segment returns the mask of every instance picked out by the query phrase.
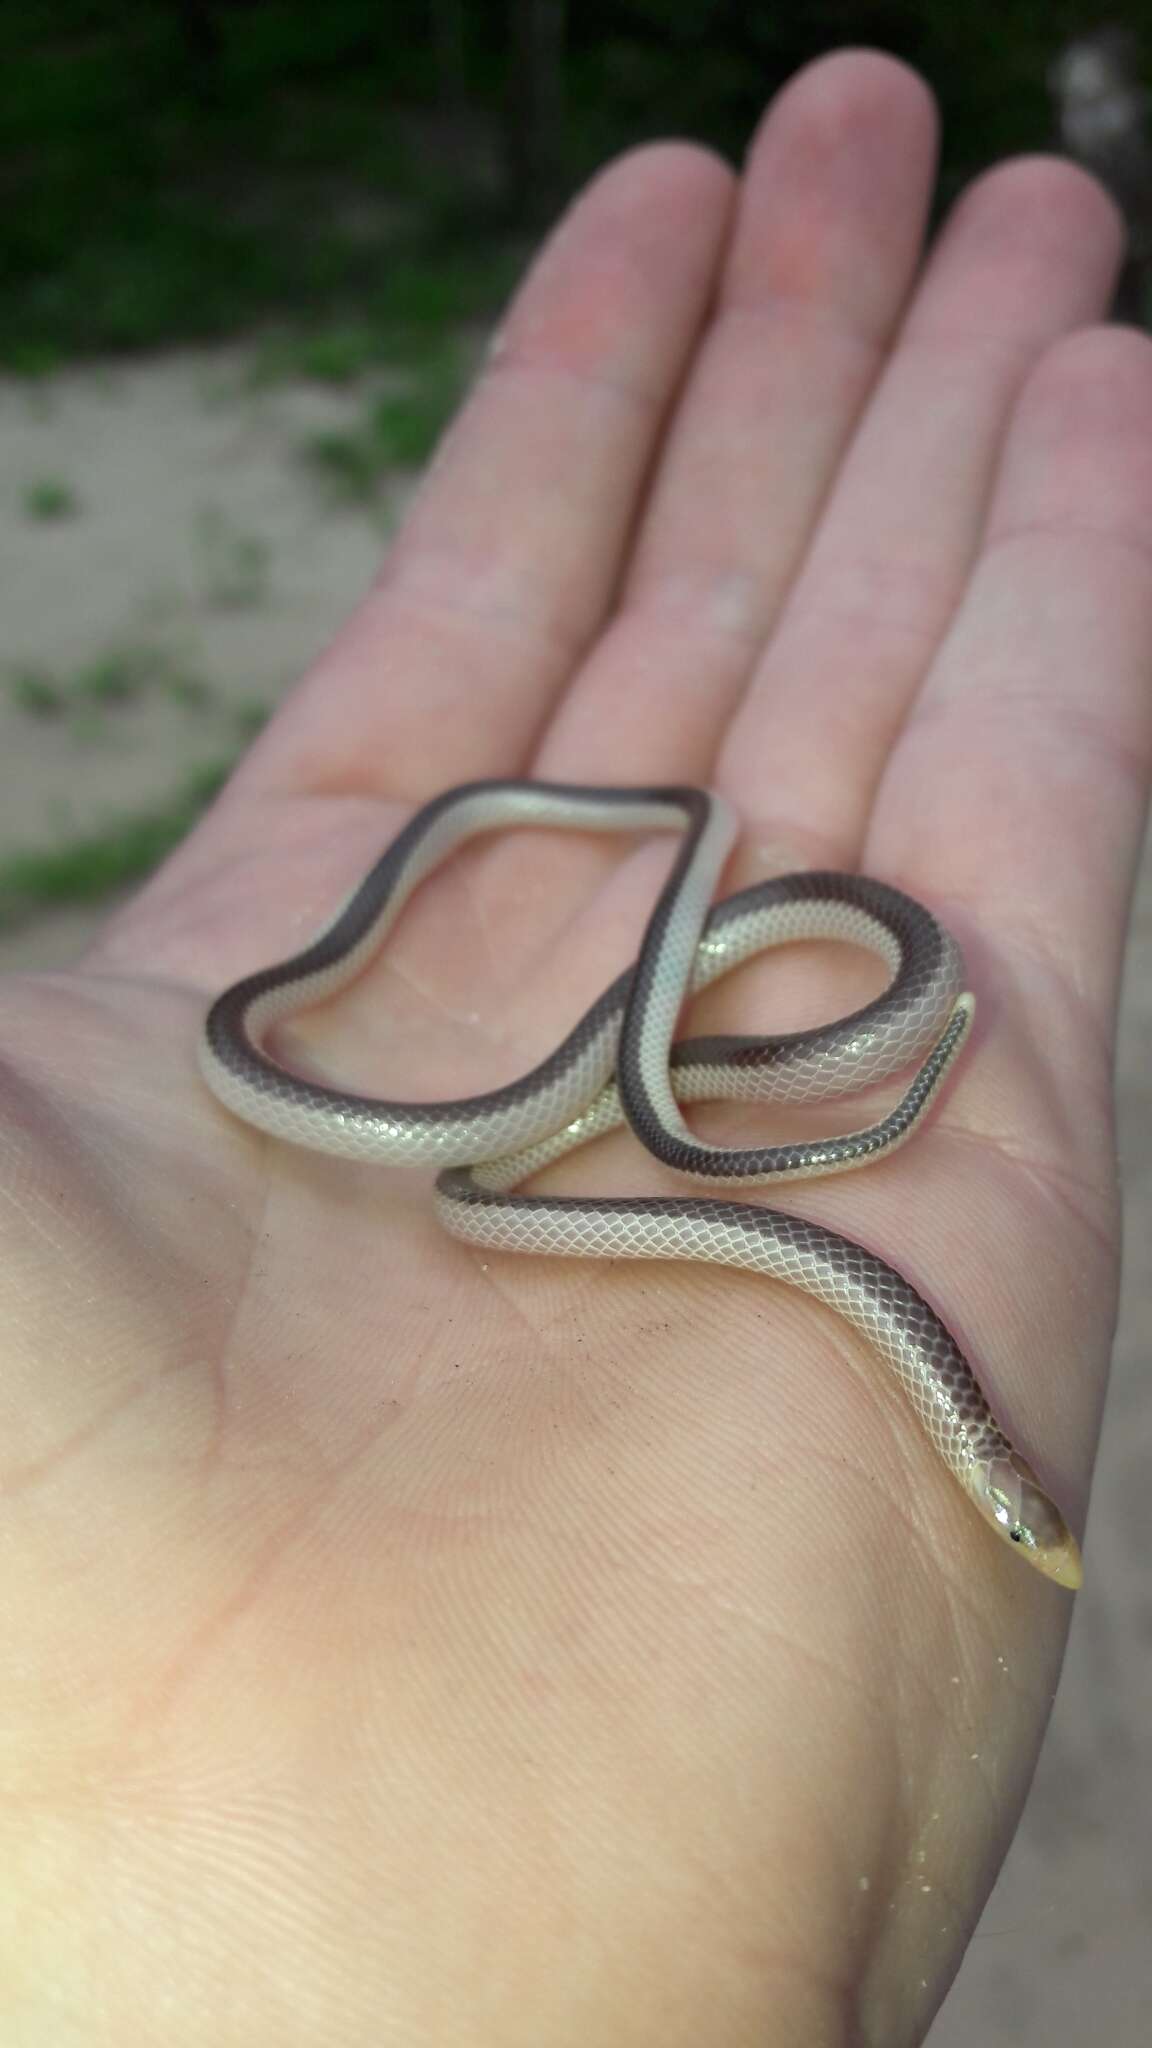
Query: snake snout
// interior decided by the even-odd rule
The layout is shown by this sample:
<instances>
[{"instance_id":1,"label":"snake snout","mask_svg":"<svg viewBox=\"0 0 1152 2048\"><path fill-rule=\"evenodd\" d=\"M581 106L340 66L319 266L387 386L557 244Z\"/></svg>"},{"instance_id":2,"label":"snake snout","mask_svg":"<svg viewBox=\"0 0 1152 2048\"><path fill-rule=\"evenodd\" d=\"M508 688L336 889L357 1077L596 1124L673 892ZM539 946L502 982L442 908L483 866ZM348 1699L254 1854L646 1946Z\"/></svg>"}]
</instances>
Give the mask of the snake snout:
<instances>
[{"instance_id":1,"label":"snake snout","mask_svg":"<svg viewBox=\"0 0 1152 2048\"><path fill-rule=\"evenodd\" d=\"M1066 1587L1075 1588L1082 1583L1082 1566L1078 1547L1060 1512L1024 1459L1017 1452L1003 1452L989 1459L984 1476L983 1491L977 1502L984 1514L1008 1540L1025 1548L1040 1571Z\"/></svg>"}]
</instances>

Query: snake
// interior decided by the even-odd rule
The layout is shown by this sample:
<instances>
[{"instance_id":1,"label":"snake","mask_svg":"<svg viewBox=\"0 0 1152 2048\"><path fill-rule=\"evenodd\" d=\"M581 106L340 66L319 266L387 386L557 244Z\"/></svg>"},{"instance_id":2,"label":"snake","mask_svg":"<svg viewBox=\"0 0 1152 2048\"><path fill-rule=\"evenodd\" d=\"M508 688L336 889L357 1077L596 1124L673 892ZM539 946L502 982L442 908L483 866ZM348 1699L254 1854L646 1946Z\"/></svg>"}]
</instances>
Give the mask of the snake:
<instances>
[{"instance_id":1,"label":"snake","mask_svg":"<svg viewBox=\"0 0 1152 2048\"><path fill-rule=\"evenodd\" d=\"M762 1274L805 1291L848 1320L892 1371L933 1449L990 1527L1043 1575L1072 1590L1082 1582L1080 1551L1062 1513L992 1411L972 1364L936 1311L908 1278L871 1249L796 1214L702 1190L745 1188L859 1169L888 1156L922 1126L967 1040L975 1010L958 945L930 911L899 889L863 874L817 869L770 877L714 903L712 897L739 830L734 810L716 793L692 786L584 786L511 778L470 782L445 791L418 809L315 938L289 958L241 978L210 1003L199 1038L200 1071L223 1107L271 1138L358 1162L437 1168L433 1201L439 1221L455 1239L498 1252L616 1260L700 1261ZM480 1095L417 1104L354 1092L290 1070L269 1046L281 1021L334 996L365 971L418 886L465 842L497 830L541 826L620 834L679 832L679 845L633 961L590 1006L557 1048L519 1079ZM846 1016L816 1028L764 1036L675 1037L687 999L767 948L810 939L844 941L876 952L890 971L884 992ZM853 1093L906 1070L919 1061L897 1104L876 1122L840 1136L735 1149L694 1136L680 1106L718 1099L807 1104ZM543 1196L519 1191L543 1166L625 1122L656 1159L699 1184L690 1193L649 1197Z\"/></svg>"}]
</instances>

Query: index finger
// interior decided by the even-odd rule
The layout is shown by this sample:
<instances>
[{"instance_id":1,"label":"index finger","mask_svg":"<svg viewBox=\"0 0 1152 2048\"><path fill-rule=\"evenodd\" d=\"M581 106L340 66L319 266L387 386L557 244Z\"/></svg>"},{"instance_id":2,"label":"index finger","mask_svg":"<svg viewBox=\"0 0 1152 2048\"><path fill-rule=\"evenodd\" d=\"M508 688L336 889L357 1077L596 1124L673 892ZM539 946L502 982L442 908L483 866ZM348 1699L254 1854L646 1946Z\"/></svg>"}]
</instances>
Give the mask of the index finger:
<instances>
[{"instance_id":1,"label":"index finger","mask_svg":"<svg viewBox=\"0 0 1152 2048\"><path fill-rule=\"evenodd\" d=\"M419 803L443 785L523 767L552 704L606 613L653 452L706 311L726 232L734 180L720 160L690 143L649 144L612 164L579 196L545 244L515 297L475 385L445 434L391 546L378 583L282 709L240 772L256 793L341 790Z\"/></svg>"}]
</instances>

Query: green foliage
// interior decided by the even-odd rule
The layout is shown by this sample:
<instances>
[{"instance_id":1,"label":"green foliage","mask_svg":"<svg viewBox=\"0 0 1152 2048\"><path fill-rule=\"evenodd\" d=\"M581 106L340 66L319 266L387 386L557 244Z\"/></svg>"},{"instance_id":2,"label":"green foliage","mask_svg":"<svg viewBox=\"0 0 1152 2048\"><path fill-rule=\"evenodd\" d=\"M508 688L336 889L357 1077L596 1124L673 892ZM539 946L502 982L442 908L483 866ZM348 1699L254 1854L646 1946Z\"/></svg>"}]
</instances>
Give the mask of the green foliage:
<instances>
[{"instance_id":1,"label":"green foliage","mask_svg":"<svg viewBox=\"0 0 1152 2048\"><path fill-rule=\"evenodd\" d=\"M281 324L266 333L256 353L251 374L253 385L266 387L291 378L337 386L352 385L376 369L408 367L421 372L445 351L444 335L452 328L485 321L506 297L522 271L528 252L523 242L513 237L465 249L451 241L439 241L398 254L363 294L358 317Z\"/></svg>"},{"instance_id":2,"label":"green foliage","mask_svg":"<svg viewBox=\"0 0 1152 2048\"><path fill-rule=\"evenodd\" d=\"M183 837L226 780L231 760L206 763L192 771L162 804L114 818L103 828L62 840L55 848L0 854L0 929L11 929L50 908L95 901L146 877Z\"/></svg>"},{"instance_id":3,"label":"green foliage","mask_svg":"<svg viewBox=\"0 0 1152 2048\"><path fill-rule=\"evenodd\" d=\"M427 460L461 399L467 376L458 352L443 351L428 363L410 392L384 395L366 407L358 424L350 430L319 433L311 437L302 448L304 459L336 500L349 504L370 504L376 499L382 479L390 469L418 468Z\"/></svg>"},{"instance_id":4,"label":"green foliage","mask_svg":"<svg viewBox=\"0 0 1152 2048\"><path fill-rule=\"evenodd\" d=\"M79 509L79 501L71 486L59 478L45 477L29 483L23 491L22 502L25 515L32 520L49 522L74 516Z\"/></svg>"},{"instance_id":5,"label":"green foliage","mask_svg":"<svg viewBox=\"0 0 1152 2048\"><path fill-rule=\"evenodd\" d=\"M124 640L113 644L70 671L54 671L40 663L11 663L5 674L7 693L16 710L39 720L68 720L74 736L85 740L101 736L109 715L149 697L163 697L190 711L215 705L215 691L170 649L147 640Z\"/></svg>"},{"instance_id":6,"label":"green foliage","mask_svg":"<svg viewBox=\"0 0 1152 2048\"><path fill-rule=\"evenodd\" d=\"M370 412L370 430L383 467L419 468L430 456L462 396L465 380L457 359L447 357L429 367L415 390L408 395L391 395L380 398Z\"/></svg>"},{"instance_id":7,"label":"green foliage","mask_svg":"<svg viewBox=\"0 0 1152 2048\"><path fill-rule=\"evenodd\" d=\"M463 0L466 115L483 139L474 157L438 146L444 115L426 0L259 0L259 5L208 5L209 39L197 47L174 0L23 0L7 11L0 81L0 278L5 292L0 364L28 378L48 374L70 357L264 329L259 378L302 377L338 387L406 368L411 389L372 398L351 431L314 437L305 452L314 471L344 500L371 504L387 471L422 464L459 399L464 368L444 338L494 313L521 267L526 245L508 226L533 195L501 190L485 166L502 161L509 86L508 9ZM1080 0L1001 0L995 14L944 0L811 0L800 10L761 0L582 0L568 11L565 154L571 186L618 148L670 131L693 134L739 161L765 100L804 62L839 44L872 44L922 69L940 100L944 123L943 199L994 157L1052 143L1046 73L1057 48L1085 25ZM201 767L167 801L52 849L0 858L0 919L12 922L49 902L87 900L141 878L183 834L228 772L224 760ZM211 686L162 648L129 640L62 674L35 664L11 664L4 679L13 704L29 718L70 720L74 732L91 735L151 694L225 721L229 746L263 722L263 705L222 706ZM221 608L258 605L267 593L265 544L209 511L198 533L206 599ZM80 508L67 482L47 476L28 483L21 501L28 519L62 519Z\"/></svg>"},{"instance_id":8,"label":"green foliage","mask_svg":"<svg viewBox=\"0 0 1152 2048\"><path fill-rule=\"evenodd\" d=\"M375 500L383 471L369 427L358 430L317 432L302 447L303 457L334 501L352 505L369 505Z\"/></svg>"},{"instance_id":9,"label":"green foliage","mask_svg":"<svg viewBox=\"0 0 1152 2048\"><path fill-rule=\"evenodd\" d=\"M0 88L0 266L6 303L0 362L31 376L76 353L152 347L172 339L220 336L308 307L310 376L351 382L386 334L460 318L459 276L502 245L510 215L533 198L500 185L519 108L506 115L511 89L510 10L462 0L464 121L444 111L452 81L438 79L428 0L266 0L242 6L204 0L209 36L198 44L174 0L22 0L7 20ZM937 92L945 115L943 192L995 155L1051 143L1046 73L1055 49L1085 22L1079 0L1000 0L992 34L987 11L943 0L813 0L800 10L761 0L583 0L569 9L563 73L569 184L615 149L654 134L691 133L739 159L766 97L805 61L838 44L873 44L918 64Z\"/></svg>"},{"instance_id":10,"label":"green foliage","mask_svg":"<svg viewBox=\"0 0 1152 2048\"><path fill-rule=\"evenodd\" d=\"M198 517L196 529L205 598L211 606L225 610L251 609L263 603L268 596L269 548L263 537L243 531L217 506L204 507Z\"/></svg>"},{"instance_id":11,"label":"green foliage","mask_svg":"<svg viewBox=\"0 0 1152 2048\"><path fill-rule=\"evenodd\" d=\"M338 322L317 332L281 332L266 338L254 367L253 381L262 385L295 378L340 387L356 381L379 361L382 347L382 334L366 322Z\"/></svg>"},{"instance_id":12,"label":"green foliage","mask_svg":"<svg viewBox=\"0 0 1152 2048\"><path fill-rule=\"evenodd\" d=\"M380 323L394 271L452 244L436 220L436 196L444 187L405 126L408 102L431 89L423 6L348 0L305 9L297 0L262 0L260 7L214 7L220 50L208 76L191 61L177 6L130 0L118 8L82 7L77 0L42 0L6 26L5 64L0 69L0 123L7 145L0 171L0 268L6 296L0 362L23 375L51 371L62 357L234 333L277 311L301 306Z\"/></svg>"},{"instance_id":13,"label":"green foliage","mask_svg":"<svg viewBox=\"0 0 1152 2048\"><path fill-rule=\"evenodd\" d=\"M237 739L246 743L261 731L271 715L271 709L266 703L254 698L239 701L231 706L231 725Z\"/></svg>"},{"instance_id":14,"label":"green foliage","mask_svg":"<svg viewBox=\"0 0 1152 2048\"><path fill-rule=\"evenodd\" d=\"M67 720L74 740L98 739L112 720L147 694L165 697L190 713L210 714L224 747L219 755L196 766L162 802L112 817L101 827L63 838L47 849L0 852L0 929L10 929L51 908L94 901L143 879L185 835L230 774L236 755L260 729L269 715L267 705L253 698L224 701L205 679L185 667L171 651L148 643L124 642L70 672L57 673L37 664L11 664L5 681L14 705L30 717Z\"/></svg>"},{"instance_id":15,"label":"green foliage","mask_svg":"<svg viewBox=\"0 0 1152 2048\"><path fill-rule=\"evenodd\" d=\"M11 665L7 679L8 693L14 706L26 715L39 719L51 719L61 715L66 708L66 696L59 683L42 664L21 663Z\"/></svg>"},{"instance_id":16,"label":"green foliage","mask_svg":"<svg viewBox=\"0 0 1152 2048\"><path fill-rule=\"evenodd\" d=\"M158 674L166 674L166 657L150 647L125 644L111 649L81 666L72 679L69 688L70 699L80 707L105 707L136 702Z\"/></svg>"}]
</instances>

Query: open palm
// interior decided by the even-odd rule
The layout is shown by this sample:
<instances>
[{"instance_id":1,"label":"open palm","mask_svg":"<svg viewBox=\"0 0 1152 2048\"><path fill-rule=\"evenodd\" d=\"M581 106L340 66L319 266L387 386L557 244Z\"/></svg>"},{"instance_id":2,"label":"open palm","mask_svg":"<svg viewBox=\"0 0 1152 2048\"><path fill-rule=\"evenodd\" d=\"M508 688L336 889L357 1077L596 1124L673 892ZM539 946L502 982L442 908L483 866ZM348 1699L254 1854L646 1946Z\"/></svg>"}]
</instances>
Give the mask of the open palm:
<instances>
[{"instance_id":1,"label":"open palm","mask_svg":"<svg viewBox=\"0 0 1152 2048\"><path fill-rule=\"evenodd\" d=\"M1068 165L1007 164L965 194L921 268L934 124L923 85L890 59L852 52L817 63L771 109L741 178L687 144L639 150L593 183L538 259L365 604L250 754L208 819L73 974L8 982L0 1015L4 1206L4 1814L0 2005L5 2040L57 2044L621 2044L918 2042L951 1977L1018 1813L1048 1709L1070 1602L996 1541L939 1465L870 1348L817 1304L753 1277L693 1268L588 1266L472 1253L437 1232L425 1175L355 1167L265 1141L219 1109L198 1080L194 1045L206 999L242 972L293 951L349 889L416 803L475 775L711 783L746 824L732 886L787 865L859 866L922 897L961 939L980 1004L974 1043L930 1128L872 1172L783 1190L779 1200L876 1248L937 1301L1020 1444L1080 1528L1115 1299L1110 1036L1151 734L1152 353L1143 337L1100 327L1118 249L1110 202ZM629 956L669 850L523 833L471 852L420 893L382 961L286 1042L309 1071L412 1098L487 1089L540 1057ZM813 1021L876 983L809 950L738 976L700 1006L735 1029ZM551 1168L543 1187L671 1190L625 1133ZM735 1138L732 1105L701 1127Z\"/></svg>"}]
</instances>

